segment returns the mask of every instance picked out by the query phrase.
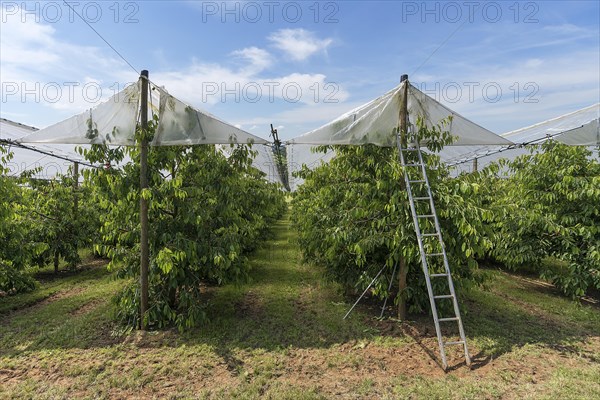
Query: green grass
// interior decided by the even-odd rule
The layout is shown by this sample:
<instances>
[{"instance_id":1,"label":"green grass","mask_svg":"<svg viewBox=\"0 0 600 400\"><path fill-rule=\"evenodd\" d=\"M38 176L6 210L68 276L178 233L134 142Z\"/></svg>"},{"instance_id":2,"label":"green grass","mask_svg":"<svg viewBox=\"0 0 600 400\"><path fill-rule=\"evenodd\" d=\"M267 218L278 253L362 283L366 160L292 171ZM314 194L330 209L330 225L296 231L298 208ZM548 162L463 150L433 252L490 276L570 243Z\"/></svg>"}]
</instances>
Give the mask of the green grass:
<instances>
[{"instance_id":1,"label":"green grass","mask_svg":"<svg viewBox=\"0 0 600 400\"><path fill-rule=\"evenodd\" d=\"M75 347L81 348L91 345L100 338L103 332L110 324L111 296L122 286L123 282L113 280L104 267L84 271L68 277L47 282L37 291L18 295L4 300L0 309L0 317L4 323L0 327L0 355L13 354L36 350ZM79 315L79 310L84 310L91 308L90 312L84 312Z\"/></svg>"},{"instance_id":2,"label":"green grass","mask_svg":"<svg viewBox=\"0 0 600 400\"><path fill-rule=\"evenodd\" d=\"M57 293L62 290L66 290L77 286L81 283L86 281L95 280L99 275L107 275L105 270L89 272L78 274L77 271L66 270L66 265L62 259L59 268L59 275L54 275L54 266L50 265L36 269L36 277L43 283L40 287L33 291L28 293L19 294L3 300L0 298L0 315L35 304ZM82 259L82 265L86 265L90 263L98 263L99 261L94 259L90 250L83 249L79 252ZM65 277L69 278L63 279Z\"/></svg>"},{"instance_id":3,"label":"green grass","mask_svg":"<svg viewBox=\"0 0 600 400\"><path fill-rule=\"evenodd\" d=\"M496 356L527 344L539 344L545 346L553 346L568 347L590 335L600 332L600 309L579 304L542 286L536 286L506 273L495 271L488 291L474 290L467 294L466 324L465 328L485 356Z\"/></svg>"},{"instance_id":4,"label":"green grass","mask_svg":"<svg viewBox=\"0 0 600 400\"><path fill-rule=\"evenodd\" d=\"M34 292L0 299L0 399L121 398L280 399L377 398L478 399L483 398L600 399L600 308L579 305L546 288L502 272L492 271L488 290L477 289L463 295L463 311L467 336L474 358L473 371L461 366L458 350L450 351L452 370L445 374L428 354L438 355L430 318L415 315L416 322L377 321L375 306L360 305L348 320L341 320L353 299L344 299L338 286L323 280L319 267L304 265L286 218L275 225L270 239L251 256L252 282L208 289L207 308L211 322L183 334L171 330L117 336L111 315L114 311L110 298L125 283L115 279L101 266L73 274L65 273L56 278L46 274L40 288Z\"/></svg>"},{"instance_id":5,"label":"green grass","mask_svg":"<svg viewBox=\"0 0 600 400\"><path fill-rule=\"evenodd\" d=\"M300 347L327 347L348 339L363 337L368 328L358 317L344 322L340 317L347 307L336 285L324 282L321 278L321 271L301 263L298 250L293 240L295 236L285 220L274 225L275 238L255 254L252 261L252 283L244 285L224 287L218 290L210 300L210 323L202 329L189 336L192 341L206 342L216 346L224 345L254 349L265 349L270 350L283 349L289 346Z\"/></svg>"}]
</instances>

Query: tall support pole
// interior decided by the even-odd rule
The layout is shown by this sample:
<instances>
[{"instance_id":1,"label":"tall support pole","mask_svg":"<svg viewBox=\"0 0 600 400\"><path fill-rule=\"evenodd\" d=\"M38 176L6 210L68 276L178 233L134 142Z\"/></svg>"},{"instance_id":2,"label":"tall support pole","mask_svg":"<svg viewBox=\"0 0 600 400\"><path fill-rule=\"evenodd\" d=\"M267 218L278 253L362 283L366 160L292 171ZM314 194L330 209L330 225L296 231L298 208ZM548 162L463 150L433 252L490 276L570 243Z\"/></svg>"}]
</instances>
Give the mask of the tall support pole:
<instances>
[{"instance_id":1,"label":"tall support pole","mask_svg":"<svg viewBox=\"0 0 600 400\"><path fill-rule=\"evenodd\" d=\"M73 206L74 220L76 221L78 217L78 201L79 173L79 164L78 162L74 162L73 167Z\"/></svg>"},{"instance_id":2,"label":"tall support pole","mask_svg":"<svg viewBox=\"0 0 600 400\"><path fill-rule=\"evenodd\" d=\"M406 294L408 267L405 259L401 254L398 263L398 280L399 288L398 319L402 321L407 320ZM400 106L400 127L399 125L400 145L404 148L406 148L408 140L407 140L408 100L408 85L409 87L408 75L402 75L401 80L404 84ZM402 179L400 184L402 192L406 190L405 183Z\"/></svg>"},{"instance_id":3,"label":"tall support pole","mask_svg":"<svg viewBox=\"0 0 600 400\"><path fill-rule=\"evenodd\" d=\"M140 327L143 331L147 329L146 313L148 309L148 297L149 287L148 280L149 258L149 245L148 230L149 226L148 219L148 201L142 194L148 187L148 140L147 136L148 130L148 104L149 74L147 70L143 70L140 77L141 87L141 108L140 115L141 119L142 137L140 145L140 224L141 228L140 241L140 286L141 290L140 313Z\"/></svg>"}]
</instances>

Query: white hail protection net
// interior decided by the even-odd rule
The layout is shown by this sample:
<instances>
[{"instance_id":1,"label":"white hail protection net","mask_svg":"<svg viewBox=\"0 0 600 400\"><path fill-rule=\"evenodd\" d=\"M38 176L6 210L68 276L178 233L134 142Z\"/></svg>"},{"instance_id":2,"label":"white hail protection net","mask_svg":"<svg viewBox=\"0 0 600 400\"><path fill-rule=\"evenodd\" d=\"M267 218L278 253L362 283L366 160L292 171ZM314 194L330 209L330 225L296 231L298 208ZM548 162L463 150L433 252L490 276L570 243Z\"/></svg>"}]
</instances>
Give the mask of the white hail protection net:
<instances>
[{"instance_id":1,"label":"white hail protection net","mask_svg":"<svg viewBox=\"0 0 600 400\"><path fill-rule=\"evenodd\" d=\"M155 146L176 145L221 144L267 144L266 140L246 132L241 129L222 121L208 113L200 111L168 94L164 89L160 89L159 124L153 141L151 145Z\"/></svg>"},{"instance_id":2,"label":"white hail protection net","mask_svg":"<svg viewBox=\"0 0 600 400\"><path fill-rule=\"evenodd\" d=\"M289 184L291 191L295 191L304 181L302 178L296 177L295 178L294 173L300 171L305 166L312 170L325 163L327 163L335 156L335 152L329 148L325 153L320 151L316 151L315 146L304 144L291 144L287 146L287 164L289 176Z\"/></svg>"},{"instance_id":3,"label":"white hail protection net","mask_svg":"<svg viewBox=\"0 0 600 400\"><path fill-rule=\"evenodd\" d=\"M405 81L385 94L370 102L352 110L323 126L291 140L288 144L335 145L355 145L368 143L383 146L396 146L396 139L393 130L398 127L400 114L401 98ZM512 144L509 140L501 137L463 117L410 85L408 89L408 111L410 124L416 125L417 118L421 117L429 128L438 125L452 115L452 123L445 128L458 139L453 145L458 146L496 144L501 145Z\"/></svg>"},{"instance_id":4,"label":"white hail protection net","mask_svg":"<svg viewBox=\"0 0 600 400\"><path fill-rule=\"evenodd\" d=\"M571 145L590 146L600 146L600 103L588 107L532 125L502 134L502 136L519 145L533 144L540 143L551 138L559 142ZM513 159L521 155L530 153L527 148L516 146L476 146L461 148L446 148L442 150L441 156L448 164L453 165L460 171L472 171L473 160L477 158L478 168L482 168L489 164L502 158Z\"/></svg>"},{"instance_id":5,"label":"white hail protection net","mask_svg":"<svg viewBox=\"0 0 600 400\"><path fill-rule=\"evenodd\" d=\"M74 161L81 162L86 162L79 154L73 151L73 146L69 145L48 145L44 144L30 145L25 148L20 147L15 144L5 144L5 148L10 150L13 154L13 158L6 164L8 176L18 176L27 171L36 171L32 176L39 179L51 179L59 175L67 174ZM37 128L25 125L5 119L0 119L0 140L8 142L14 142L24 136L28 135L37 131Z\"/></svg>"},{"instance_id":6,"label":"white hail protection net","mask_svg":"<svg viewBox=\"0 0 600 400\"><path fill-rule=\"evenodd\" d=\"M404 84L402 84L374 100L350 111L327 124L287 142L288 146L287 158L291 189L295 190L303 181L299 178L293 177L293 172L299 171L304 164L312 170L335 156L332 150L325 154L313 151L316 145L356 145L369 143L381 146L396 146L394 131L399 125L401 101ZM479 149L481 145L511 145L512 141L501 137L463 117L410 85L408 89L408 102L407 106L410 124L415 125L420 117L428 127L436 126L452 115L452 122L444 127L457 139L450 147L455 154L462 154L474 149Z\"/></svg>"},{"instance_id":7,"label":"white hail protection net","mask_svg":"<svg viewBox=\"0 0 600 400\"><path fill-rule=\"evenodd\" d=\"M25 143L102 144L131 146L135 144L135 129L139 119L140 99L140 86L139 82L129 86L106 101L80 114L21 138L20 142ZM159 122L155 136L150 146L179 145L249 143L268 143L267 141L220 120L208 113L197 110L167 93L164 89L153 86L148 100L149 118L158 113Z\"/></svg>"},{"instance_id":8,"label":"white hail protection net","mask_svg":"<svg viewBox=\"0 0 600 400\"><path fill-rule=\"evenodd\" d=\"M136 124L138 119L139 101L139 82L127 87L104 102L80 114L74 116L21 138L20 143L50 143L73 144L92 144L135 145L134 139Z\"/></svg>"},{"instance_id":9,"label":"white hail protection net","mask_svg":"<svg viewBox=\"0 0 600 400\"><path fill-rule=\"evenodd\" d=\"M150 121L155 114L159 116L159 124L150 146L217 144L254 144L253 149L257 154L253 161L254 166L265 173L268 180L274 182L282 182L276 170L271 148L265 145L268 141L246 132L207 113L195 109L167 93L163 88L151 85L148 103ZM80 114L40 130L21 130L20 135L13 135L10 139L33 146L40 147L39 143L63 143L84 145L101 144L130 146L135 145L135 129L139 120L140 98L140 82L129 86L106 101ZM73 152L72 146L64 145L52 145L53 148L64 148L68 158L77 160L82 158ZM52 160L60 165L59 171L66 173L67 168L62 166L69 161L59 162ZM21 156L15 158L21 160Z\"/></svg>"},{"instance_id":10,"label":"white hail protection net","mask_svg":"<svg viewBox=\"0 0 600 400\"><path fill-rule=\"evenodd\" d=\"M268 144L253 144L250 149L255 155L252 161L252 166L265 174L265 179L270 182L284 185L278 170L274 156L272 145ZM227 145L217 145L217 147L227 158L231 155L233 149Z\"/></svg>"},{"instance_id":11,"label":"white hail protection net","mask_svg":"<svg viewBox=\"0 0 600 400\"><path fill-rule=\"evenodd\" d=\"M588 146L600 145L600 133L599 129L600 109L600 103L540 123L503 134L501 135L516 143L527 143L537 141L541 141L549 137L566 144Z\"/></svg>"}]
</instances>

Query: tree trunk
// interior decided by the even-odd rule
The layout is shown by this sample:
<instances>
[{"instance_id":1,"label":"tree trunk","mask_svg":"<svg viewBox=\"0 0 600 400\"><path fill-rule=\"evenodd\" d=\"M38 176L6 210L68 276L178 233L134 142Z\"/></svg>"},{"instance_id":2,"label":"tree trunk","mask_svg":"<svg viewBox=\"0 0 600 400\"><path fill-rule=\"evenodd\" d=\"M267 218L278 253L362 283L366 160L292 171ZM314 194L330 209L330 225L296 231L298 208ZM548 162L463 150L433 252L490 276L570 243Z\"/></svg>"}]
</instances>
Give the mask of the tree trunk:
<instances>
[{"instance_id":1,"label":"tree trunk","mask_svg":"<svg viewBox=\"0 0 600 400\"><path fill-rule=\"evenodd\" d=\"M57 250L54 254L54 273L57 274L58 274L59 268L59 253Z\"/></svg>"},{"instance_id":2,"label":"tree trunk","mask_svg":"<svg viewBox=\"0 0 600 400\"><path fill-rule=\"evenodd\" d=\"M168 296L169 300L169 305L172 309L176 309L177 307L177 289L175 288L171 288L170 287Z\"/></svg>"},{"instance_id":3,"label":"tree trunk","mask_svg":"<svg viewBox=\"0 0 600 400\"><path fill-rule=\"evenodd\" d=\"M399 298L398 305L398 319L402 321L406 320L407 316L406 298L407 278L408 269L405 261L404 257L400 257L399 262L399 271L398 276L399 290L398 294Z\"/></svg>"}]
</instances>

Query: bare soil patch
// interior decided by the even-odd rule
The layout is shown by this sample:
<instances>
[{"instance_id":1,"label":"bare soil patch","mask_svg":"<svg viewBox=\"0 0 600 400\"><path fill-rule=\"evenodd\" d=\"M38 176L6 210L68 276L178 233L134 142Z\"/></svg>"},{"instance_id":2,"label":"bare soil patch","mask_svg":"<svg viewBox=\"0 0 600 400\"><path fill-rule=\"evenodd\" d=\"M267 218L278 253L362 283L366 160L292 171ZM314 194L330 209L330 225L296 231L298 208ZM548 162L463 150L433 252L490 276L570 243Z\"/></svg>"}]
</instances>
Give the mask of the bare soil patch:
<instances>
[{"instance_id":1,"label":"bare soil patch","mask_svg":"<svg viewBox=\"0 0 600 400\"><path fill-rule=\"evenodd\" d=\"M235 312L237 317L242 318L250 318L258 321L262 320L265 316L265 312L264 308L263 299L258 295L252 291L248 291L241 300L235 303Z\"/></svg>"},{"instance_id":2,"label":"bare soil patch","mask_svg":"<svg viewBox=\"0 0 600 400\"><path fill-rule=\"evenodd\" d=\"M92 299L92 300L82 305L69 313L73 316L78 316L86 314L90 312L96 308L100 305L106 302L106 300L100 299Z\"/></svg>"}]
</instances>

